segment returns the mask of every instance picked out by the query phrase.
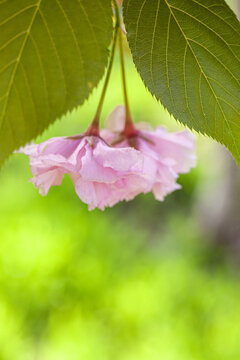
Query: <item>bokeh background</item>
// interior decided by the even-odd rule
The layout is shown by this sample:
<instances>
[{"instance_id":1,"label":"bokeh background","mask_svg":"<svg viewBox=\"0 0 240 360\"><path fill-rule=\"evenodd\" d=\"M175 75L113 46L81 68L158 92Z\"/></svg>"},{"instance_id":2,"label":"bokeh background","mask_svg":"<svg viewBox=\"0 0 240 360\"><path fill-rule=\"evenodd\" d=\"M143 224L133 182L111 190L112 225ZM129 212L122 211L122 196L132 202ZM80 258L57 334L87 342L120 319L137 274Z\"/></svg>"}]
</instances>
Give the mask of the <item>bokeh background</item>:
<instances>
[{"instance_id":1,"label":"bokeh background","mask_svg":"<svg viewBox=\"0 0 240 360\"><path fill-rule=\"evenodd\" d=\"M41 197L28 180L31 176L27 157L16 153L6 163L0 173L0 360L208 360L240 360L240 212L239 199L240 191L239 170L226 150L212 140L197 135L198 166L190 173L179 178L183 189L168 196L163 203L157 202L151 194L137 197L134 201L120 204L103 212L97 210L89 212L86 205L81 203L74 191L70 178L66 177L61 187L52 188L47 197ZM126 47L128 88L133 116L136 122L145 121L153 125L162 124L172 131L183 129L151 96L144 87L131 61ZM71 135L84 131L93 116L101 88L101 84L85 104L56 122L36 141L40 142L52 136ZM122 103L122 93L119 60L117 55L101 122L115 106ZM236 10L239 1L229 1L230 5Z\"/></svg>"}]
</instances>

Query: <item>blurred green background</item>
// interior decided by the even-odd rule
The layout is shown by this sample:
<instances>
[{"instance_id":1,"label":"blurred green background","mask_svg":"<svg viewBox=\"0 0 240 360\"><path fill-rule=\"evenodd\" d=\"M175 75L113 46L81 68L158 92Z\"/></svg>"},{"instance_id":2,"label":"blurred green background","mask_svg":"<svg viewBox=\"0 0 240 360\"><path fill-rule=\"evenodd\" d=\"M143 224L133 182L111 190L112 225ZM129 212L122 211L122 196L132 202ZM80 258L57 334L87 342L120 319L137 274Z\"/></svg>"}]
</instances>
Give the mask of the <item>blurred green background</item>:
<instances>
[{"instance_id":1,"label":"blurred green background","mask_svg":"<svg viewBox=\"0 0 240 360\"><path fill-rule=\"evenodd\" d=\"M89 213L86 205L81 203L74 191L70 178L66 177L61 187L52 188L47 197L41 197L28 180L31 176L27 157L17 154L11 157L0 172L0 360L7 360L216 360L240 360L240 273L238 263L238 229L240 219L229 193L234 187L228 178L239 172L231 158L221 146L198 135L197 140L198 167L189 174L179 177L183 189L168 196L163 203L156 202L151 194L137 197L134 201L120 204L103 212L96 210ZM135 121L147 121L154 125L163 124L173 131L182 129L150 95L143 86L129 57L127 55L127 71L130 102ZM82 108L75 110L50 127L37 142L42 141L52 136L71 135L83 131L93 117L101 88L102 83ZM103 120L114 107L122 102L122 92L119 63L117 57L104 109ZM233 226L227 217L232 210L237 217Z\"/></svg>"}]
</instances>

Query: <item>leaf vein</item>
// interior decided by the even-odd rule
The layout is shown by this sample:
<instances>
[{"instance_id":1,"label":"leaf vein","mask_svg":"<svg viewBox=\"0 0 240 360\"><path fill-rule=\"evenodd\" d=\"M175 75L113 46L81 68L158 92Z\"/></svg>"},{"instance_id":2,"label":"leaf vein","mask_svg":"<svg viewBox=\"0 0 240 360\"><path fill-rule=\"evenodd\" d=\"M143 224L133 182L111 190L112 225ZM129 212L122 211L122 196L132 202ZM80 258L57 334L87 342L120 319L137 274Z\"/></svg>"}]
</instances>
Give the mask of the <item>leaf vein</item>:
<instances>
[{"instance_id":1,"label":"leaf vein","mask_svg":"<svg viewBox=\"0 0 240 360\"><path fill-rule=\"evenodd\" d=\"M86 77L84 68L83 63L84 65L83 56L79 46L75 32L70 22L67 14L64 10L59 1L60 0L55 0L59 7L61 11L64 16L66 22L71 32L79 54L81 63L82 73L84 78L84 82L86 81Z\"/></svg>"},{"instance_id":2,"label":"leaf vein","mask_svg":"<svg viewBox=\"0 0 240 360\"><path fill-rule=\"evenodd\" d=\"M19 108L20 106L23 122L23 124L26 130L25 123L25 119L23 109L22 103L20 97L19 92L15 83L14 82L14 87L18 100L19 106L20 104Z\"/></svg>"},{"instance_id":3,"label":"leaf vein","mask_svg":"<svg viewBox=\"0 0 240 360\"><path fill-rule=\"evenodd\" d=\"M183 64L183 68L184 84L184 90L185 90L184 92L186 104L188 110L193 121L196 125L198 128L195 118L193 116L192 112L189 105L188 98L187 86L186 75L186 57L188 46L187 42L186 44L184 53Z\"/></svg>"},{"instance_id":4,"label":"leaf vein","mask_svg":"<svg viewBox=\"0 0 240 360\"><path fill-rule=\"evenodd\" d=\"M198 66L199 66L200 70L205 78L210 89L217 102L221 112L228 126L231 136L236 152L240 158L240 152L237 145L231 128L229 124L229 122L225 115L213 89L211 85L208 80L208 79L201 66L192 48L189 43L188 39L182 29L172 10L171 11L171 7L168 3L167 0L165 0L170 12L171 12L177 25L178 26L180 31L188 44L189 48L191 51L196 61Z\"/></svg>"},{"instance_id":5,"label":"leaf vein","mask_svg":"<svg viewBox=\"0 0 240 360\"><path fill-rule=\"evenodd\" d=\"M207 7L204 5L200 3L195 0L191 0L195 3L202 7L207 9L207 10L218 18L222 20L225 24L231 27L234 32L238 35L239 35L235 28L233 27L231 23L226 22L226 20L214 12L215 11L210 10L211 7L215 6L224 7L226 10L226 5L220 4L214 4Z\"/></svg>"},{"instance_id":6,"label":"leaf vein","mask_svg":"<svg viewBox=\"0 0 240 360\"><path fill-rule=\"evenodd\" d=\"M144 0L141 6L137 20L136 25L135 41L135 46L134 46L136 50L136 45L138 36L139 26L140 19L142 12L147 0Z\"/></svg>"},{"instance_id":7,"label":"leaf vein","mask_svg":"<svg viewBox=\"0 0 240 360\"><path fill-rule=\"evenodd\" d=\"M212 29L207 25L203 22L194 16L190 14L185 11L174 6L171 6L171 8L172 8L180 12L181 12L195 20L195 21L199 23L209 30L214 33L214 35L223 41L225 45L226 45L233 55L237 60L240 64L240 61L224 38L221 37L217 32Z\"/></svg>"},{"instance_id":8,"label":"leaf vein","mask_svg":"<svg viewBox=\"0 0 240 360\"><path fill-rule=\"evenodd\" d=\"M1 26L5 24L19 15L32 8L37 7L38 7L38 4L34 4L30 5L22 9L10 16L6 19L0 23L0 27Z\"/></svg>"},{"instance_id":9,"label":"leaf vein","mask_svg":"<svg viewBox=\"0 0 240 360\"><path fill-rule=\"evenodd\" d=\"M8 100L14 81L15 76L24 50L26 44L29 37L29 34L35 19L40 6L42 0L39 0L32 18L29 25L28 30L26 34L22 45L19 52L18 59L13 70L11 78L9 84L7 92L7 101L5 102L3 112L1 117L0 128L1 126L1 122L2 122L5 115L8 104Z\"/></svg>"},{"instance_id":10,"label":"leaf vein","mask_svg":"<svg viewBox=\"0 0 240 360\"><path fill-rule=\"evenodd\" d=\"M63 69L62 63L58 52L57 49L55 42L51 34L51 32L48 25L44 15L40 9L39 12L39 13L41 17L42 21L45 26L47 32L50 40L52 44L56 57L58 61L59 68L61 72L64 86L65 93L64 100L62 103L62 110L65 106L67 94L67 85L64 72Z\"/></svg>"},{"instance_id":11,"label":"leaf vein","mask_svg":"<svg viewBox=\"0 0 240 360\"><path fill-rule=\"evenodd\" d=\"M48 92L46 76L44 68L41 57L38 47L36 43L36 42L31 34L30 33L30 38L32 42L34 48L38 59L39 60L39 64L42 74L43 81L46 94L45 98L46 98L47 109L48 113L48 119L49 117L50 112L49 97L49 92Z\"/></svg>"},{"instance_id":12,"label":"leaf vein","mask_svg":"<svg viewBox=\"0 0 240 360\"><path fill-rule=\"evenodd\" d=\"M22 71L26 86L28 90L30 96L29 97L33 106L33 107L34 116L36 120L35 124L36 122L36 132L38 128L38 121L36 105L33 99L32 92L28 78L24 67L22 63L20 63L20 66Z\"/></svg>"},{"instance_id":13,"label":"leaf vein","mask_svg":"<svg viewBox=\"0 0 240 360\"><path fill-rule=\"evenodd\" d=\"M12 65L18 61L18 58L16 58L12 60L5 65L0 69L0 74L4 72L6 70Z\"/></svg>"},{"instance_id":14,"label":"leaf vein","mask_svg":"<svg viewBox=\"0 0 240 360\"><path fill-rule=\"evenodd\" d=\"M197 44L197 45L201 47L206 51L214 58L215 58L217 62L225 68L225 69L237 83L238 87L240 85L239 82L239 81L234 75L220 60L208 49L203 45L197 41L190 38L188 38L188 41L190 41Z\"/></svg>"},{"instance_id":15,"label":"leaf vein","mask_svg":"<svg viewBox=\"0 0 240 360\"><path fill-rule=\"evenodd\" d=\"M81 1L82 0L77 0L82 11L82 12L84 15L89 25L89 27L92 33L94 40L95 43L98 50L100 60L102 58L101 53L98 42L96 36L94 29L94 27L92 25L90 19L89 21L89 17Z\"/></svg>"},{"instance_id":16,"label":"leaf vein","mask_svg":"<svg viewBox=\"0 0 240 360\"><path fill-rule=\"evenodd\" d=\"M155 45L156 31L157 23L159 12L161 0L158 0L157 7L157 9L154 24L153 33L151 49L150 56L150 70L151 78L154 89L155 89L155 83L153 75L153 50Z\"/></svg>"},{"instance_id":17,"label":"leaf vein","mask_svg":"<svg viewBox=\"0 0 240 360\"><path fill-rule=\"evenodd\" d=\"M4 50L7 46L17 39L28 32L27 31L26 29L25 31L23 31L19 33L6 42L0 47L0 51Z\"/></svg>"}]
</instances>

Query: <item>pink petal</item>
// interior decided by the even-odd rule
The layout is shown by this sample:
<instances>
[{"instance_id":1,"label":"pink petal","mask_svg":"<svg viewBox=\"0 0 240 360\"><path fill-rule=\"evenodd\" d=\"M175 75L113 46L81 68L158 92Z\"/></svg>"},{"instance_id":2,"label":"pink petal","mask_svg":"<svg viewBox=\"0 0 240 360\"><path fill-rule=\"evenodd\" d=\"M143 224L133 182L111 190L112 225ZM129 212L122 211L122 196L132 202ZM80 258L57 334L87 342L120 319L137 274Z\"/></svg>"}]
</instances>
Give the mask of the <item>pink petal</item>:
<instances>
[{"instance_id":1,"label":"pink petal","mask_svg":"<svg viewBox=\"0 0 240 360\"><path fill-rule=\"evenodd\" d=\"M196 157L194 152L195 148L195 142L194 137L189 131L185 131L176 133L169 133L163 126L153 130L142 124L137 126L139 133L137 141L139 151L145 160L142 167L142 171L140 170L135 179L130 177L125 180L125 187L129 189L124 198L128 199L133 197L140 192L146 192L153 191L155 196L159 200L163 200L168 193L180 188L176 181L179 173L187 173L196 163ZM102 130L102 135L107 142L114 143L117 139L116 148L126 148L129 146L126 138L119 143L120 136L124 126L125 110L123 106L119 106L111 113L106 124L108 129ZM142 179L146 179L146 183L141 183Z\"/></svg>"},{"instance_id":2,"label":"pink petal","mask_svg":"<svg viewBox=\"0 0 240 360\"><path fill-rule=\"evenodd\" d=\"M138 151L134 149L129 147L125 148L116 148L108 146L102 142L99 142L97 147L94 150L94 157L103 167L108 168L108 167L120 172L129 171L130 169L137 170L141 170L143 163L143 158L142 154Z\"/></svg>"},{"instance_id":3,"label":"pink petal","mask_svg":"<svg viewBox=\"0 0 240 360\"><path fill-rule=\"evenodd\" d=\"M181 187L179 184L175 183L170 184L166 184L159 182L160 183L155 183L153 187L153 193L156 199L156 200L163 201L164 201L165 196L176 190L181 189Z\"/></svg>"},{"instance_id":4,"label":"pink petal","mask_svg":"<svg viewBox=\"0 0 240 360\"><path fill-rule=\"evenodd\" d=\"M94 155L94 151L90 146L86 146L85 150L85 154L82 158L81 163L81 168L79 172L84 182L85 181L94 181L110 183L115 181L118 177L115 171L109 167L109 168L104 167L98 160Z\"/></svg>"},{"instance_id":5,"label":"pink petal","mask_svg":"<svg viewBox=\"0 0 240 360\"><path fill-rule=\"evenodd\" d=\"M30 180L34 183L35 187L40 189L39 191L42 196L48 195L47 194L51 186L61 185L63 176L63 173L62 173L56 169L54 169L43 173L32 179Z\"/></svg>"},{"instance_id":6,"label":"pink petal","mask_svg":"<svg viewBox=\"0 0 240 360\"><path fill-rule=\"evenodd\" d=\"M176 133L168 133L164 128L158 127L155 132L143 132L145 136L150 138L154 143L154 151L159 156L159 160L170 166L178 173L185 173L187 172L196 165L196 157L194 152L195 146L195 141L193 135L189 131L185 131Z\"/></svg>"},{"instance_id":7,"label":"pink petal","mask_svg":"<svg viewBox=\"0 0 240 360\"><path fill-rule=\"evenodd\" d=\"M86 182L81 179L81 176L75 183L75 190L78 196L84 203L88 204L89 208L89 210L91 210L97 207L97 200L93 183L91 182Z\"/></svg>"},{"instance_id":8,"label":"pink petal","mask_svg":"<svg viewBox=\"0 0 240 360\"><path fill-rule=\"evenodd\" d=\"M123 130L125 122L125 118L126 114L125 107L122 105L120 105L116 107L108 116L105 123L105 128L108 130L115 132L120 132Z\"/></svg>"}]
</instances>

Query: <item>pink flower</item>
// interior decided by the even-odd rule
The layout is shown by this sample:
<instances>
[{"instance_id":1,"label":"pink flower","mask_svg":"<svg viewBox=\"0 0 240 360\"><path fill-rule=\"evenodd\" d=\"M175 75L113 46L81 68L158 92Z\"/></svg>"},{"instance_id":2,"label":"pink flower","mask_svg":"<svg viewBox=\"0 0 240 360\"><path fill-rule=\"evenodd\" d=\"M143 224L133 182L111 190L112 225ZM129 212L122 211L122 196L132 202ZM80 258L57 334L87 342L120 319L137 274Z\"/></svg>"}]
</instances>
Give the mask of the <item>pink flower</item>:
<instances>
[{"instance_id":1,"label":"pink flower","mask_svg":"<svg viewBox=\"0 0 240 360\"><path fill-rule=\"evenodd\" d=\"M162 201L166 195L182 187L176 183L179 173L187 173L196 163L196 157L194 153L195 144L193 135L190 132L186 131L174 133L168 133L166 129L162 127L157 127L155 131L151 130L147 124L143 126L138 126L136 135L127 139L127 138L122 135L125 119L125 110L124 106L118 106L109 116L106 122L106 127L110 130L102 130L101 135L108 143L115 144L115 147L126 148L131 144L143 155L146 163L151 162L151 175L155 177L152 180L152 186L144 192L153 191L156 199ZM153 170L155 166L155 171Z\"/></svg>"},{"instance_id":2,"label":"pink flower","mask_svg":"<svg viewBox=\"0 0 240 360\"><path fill-rule=\"evenodd\" d=\"M33 144L26 146L18 151L29 156L33 176L31 180L42 195L46 195L51 186L61 185L64 174L68 173L73 181L76 193L83 202L87 203L90 211L97 207L103 210L107 206L112 206L123 200L132 200L137 194L153 191L156 199L161 200L169 193L181 187L176 182L179 173L188 172L195 164L194 141L189 132L169 133L163 128L159 127L154 131L147 129L137 130L133 136L127 138L123 136L123 130L125 118L125 109L121 105L113 111L107 120L108 129L102 130L101 137L84 134L72 137L58 137L50 139L38 145Z\"/></svg>"},{"instance_id":3,"label":"pink flower","mask_svg":"<svg viewBox=\"0 0 240 360\"><path fill-rule=\"evenodd\" d=\"M151 171L155 171L155 167L151 170L152 165L151 161L147 163L141 153L130 147L121 148L109 147L101 138L94 136L77 136L72 138L60 137L52 138L38 145L28 145L18 151L29 156L30 160L30 165L33 175L32 181L37 189L39 187L41 195L46 195L51 186L60 185L65 173L69 173L74 183L76 193L82 201L88 204L90 210L97 207L103 210L105 206L112 206L122 200L130 200L137 194L141 192L145 192L150 190L152 179Z\"/></svg>"}]
</instances>

